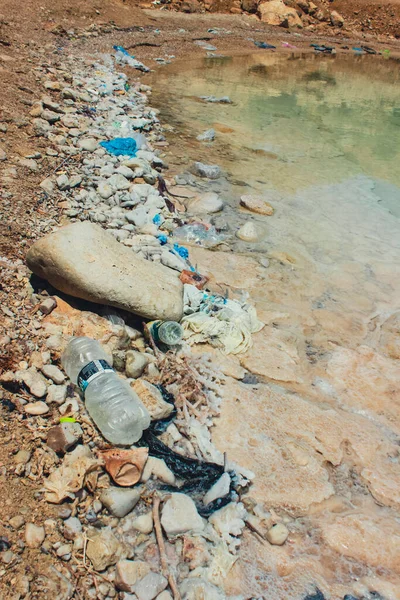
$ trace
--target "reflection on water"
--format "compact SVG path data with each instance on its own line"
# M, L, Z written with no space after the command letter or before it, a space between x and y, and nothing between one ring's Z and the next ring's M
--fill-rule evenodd
M375 591L388 600L400 598L400 73L398 63L365 57L292 56L263 53L238 58L208 59L158 72L153 84L154 104L161 109L161 120L176 128L171 140L171 174L184 172L194 159L221 165L226 177L197 185L219 192L227 204L222 214L230 235L229 253L191 249L192 260L205 272L211 272L219 286L248 291L267 327L254 337L254 347L241 360L242 366L259 376L264 383L254 388L231 381L214 438L223 450L257 474L251 493L257 501L287 520L291 535L283 548L265 546L248 534L228 584L228 592L277 600L300 599L314 584L333 600L342 600L346 593L372 598L368 593ZM271 217L252 214L238 207L243 193L266 194L276 211ZM237 228L252 219L261 235L257 243L243 243L234 236ZM212 126L216 131L216 141L209 145L195 141L198 134ZM198 102L199 96L231 96L232 105Z

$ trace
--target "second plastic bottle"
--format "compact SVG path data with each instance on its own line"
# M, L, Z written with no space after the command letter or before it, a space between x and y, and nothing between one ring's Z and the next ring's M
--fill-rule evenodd
M108 363L109 357L97 341L87 337L78 337L71 340L61 358L62 364L70 379L80 387L84 394L86 407L91 417L105 438L110 442L117 445L131 445L140 439L144 430L150 426L150 415L128 383L121 379Z

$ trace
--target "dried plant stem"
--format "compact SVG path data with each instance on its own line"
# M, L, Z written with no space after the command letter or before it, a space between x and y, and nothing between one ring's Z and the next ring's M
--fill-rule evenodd
M163 575L167 578L175 600L181 600L181 596L179 591L177 585L174 575L170 572L167 559L164 540L162 532L159 514L160 501L160 497L155 493L153 497L153 516L155 532L160 555L161 566Z

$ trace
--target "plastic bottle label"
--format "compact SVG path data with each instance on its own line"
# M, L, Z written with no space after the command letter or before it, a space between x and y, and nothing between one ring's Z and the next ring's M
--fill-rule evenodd
M114 372L113 368L105 360L101 359L99 360L92 361L85 366L80 372L78 376L77 383L80 389L84 392L89 384L94 379L99 375L105 372Z

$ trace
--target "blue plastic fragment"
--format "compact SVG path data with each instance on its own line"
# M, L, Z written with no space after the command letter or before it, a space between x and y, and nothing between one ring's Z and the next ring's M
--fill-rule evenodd
M160 214L156 214L153 218L153 223L158 226L159 225L161 224L161 218Z
M363 53L363 49L360 47L354 47L352 48L355 53L361 53L359 54Z
M180 256L185 259L188 259L189 255L189 253L187 249L185 247L181 246L179 246L176 242L173 247L174 251Z
M265 49L276 49L276 46L270 44L266 42L262 42L256 41L254 43L258 48Z
M114 50L118 52L118 51L122 53L127 56L134 58L124 47L118 45L114 45L113 48Z
M162 234L158 236L158 240L159 240L161 245L165 245L167 243L168 239L167 235L163 234Z
M128 137L126 138L115 138L111 140L100 142L100 146L104 148L111 154L118 156L123 155L131 157L135 157L137 150L137 141L133 138Z

